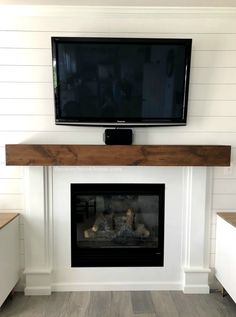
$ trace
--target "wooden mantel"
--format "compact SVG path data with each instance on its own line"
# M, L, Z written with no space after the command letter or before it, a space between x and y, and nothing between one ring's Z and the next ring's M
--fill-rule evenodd
M103 145L88 145L32 144L11 144L6 146L6 165L27 166L100 166L179 166L230 166L230 158L231 146L216 145L135 145L127 146L117 145L113 146Z

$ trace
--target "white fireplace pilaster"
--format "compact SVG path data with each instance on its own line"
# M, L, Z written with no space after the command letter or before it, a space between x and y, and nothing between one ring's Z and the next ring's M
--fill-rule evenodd
M67 236L69 232L68 219L69 211L62 217L62 213L70 204L64 205L61 209L57 207L57 213L60 213L60 222L53 224L53 220L57 219L53 213L54 206L52 206L53 196L53 176L55 171L53 167L27 167L26 172L27 193L26 198L25 229L25 268L26 282L25 295L50 295L52 290L77 290L88 289L93 290L105 289L115 290L130 289L134 290L149 289L166 290L177 289L182 290L186 293L209 293L208 278L208 245L209 241L208 228L209 209L207 205L209 198L207 193L208 179L208 167L199 167L157 168L158 171L155 176L154 170L142 172L137 177L137 170L128 172L128 178L138 182L148 182L167 183L166 190L166 210L165 247L164 251L166 260L163 268L142 268L147 270L147 281L139 280L140 274L135 275L136 269L138 273L141 268L127 268L118 269L117 276L123 272L121 276L129 276L132 271L133 281L121 282L113 281L111 277L104 276L106 280L98 282L95 277L104 275L103 269L95 268L88 272L89 269L70 269L69 264L69 259L58 268L59 263L53 264L53 254L58 251L57 240L53 241L53 236L57 237L60 233L60 238L64 236L68 240L65 254L57 254L57 259L69 254L69 240ZM71 169L62 167L57 173L63 181L65 176L66 187L62 189L63 195L68 187L71 178L86 182L86 178L96 179L96 168L92 168L92 175L88 176L87 172L83 172L81 166L78 173L75 166ZM104 177L101 182L111 182L115 179L121 183L127 173L121 167L113 179L111 171L104 169ZM179 237L176 246L179 251L177 269L175 267L174 258L171 254L173 248L170 237L172 228L182 233L174 232L174 237ZM179 200L181 205L177 207L179 214L175 217L180 219L178 226L172 218L175 211L175 203ZM176 187L176 193L182 192L183 197L174 197L175 202L169 203L167 199L172 199ZM61 283L57 278L59 276L68 277L68 282ZM114 276L115 268L109 268L106 272L110 272L109 276ZM65 228L65 232L58 231L58 227ZM97 176L97 182L101 177L101 170ZM176 272L173 277L173 267ZM66 222L61 225L62 219ZM88 275L88 282L85 281Z
M53 252L52 247L52 235L53 231L52 218L52 168L44 167L31 167L26 169L25 173L26 175L26 210L24 219L25 237L25 272L26 280L25 295L50 295L51 293L52 256Z
M209 199L208 195L207 184L209 185L209 181L207 175L207 167L199 167L195 168L191 167L186 167L185 170L184 184L185 190L184 189L185 196L184 215L183 219L184 223L183 228L184 232L183 239L183 270L184 274L183 289L183 293L209 293L208 279L209 271L208 251L209 237L208 233L209 223Z

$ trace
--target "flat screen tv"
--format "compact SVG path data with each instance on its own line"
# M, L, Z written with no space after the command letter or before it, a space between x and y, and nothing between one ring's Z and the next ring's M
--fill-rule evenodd
M53 76L55 103L55 118L56 124L73 125L123 126L186 125L190 64L192 39L160 39L116 38L52 37Z

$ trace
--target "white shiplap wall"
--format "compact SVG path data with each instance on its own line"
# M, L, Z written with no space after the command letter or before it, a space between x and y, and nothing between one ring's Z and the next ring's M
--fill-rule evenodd
M236 170L234 162L236 155L236 10L223 8L214 9L160 8L89 8L50 6L17 7L11 6L1 6L0 11L0 197L0 211L24 211L24 202L23 169L15 167L4 167L4 147L5 143L80 143L97 144L102 143L103 128L55 126L54 121L54 113L51 62L51 36L89 36L193 38L193 45L188 123L186 127L135 128L135 143L140 144L228 144L233 147L232 168L215 168L213 175L211 255L211 264L214 265L215 223L215 215L217 211L236 210ZM23 239L21 243L22 263L23 267ZM23 231L23 223L20 230Z

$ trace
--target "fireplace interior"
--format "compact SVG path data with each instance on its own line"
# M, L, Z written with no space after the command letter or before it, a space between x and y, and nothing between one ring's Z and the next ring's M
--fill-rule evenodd
M71 267L96 267L163 266L164 238L164 198L165 184L96 184L71 184Z

